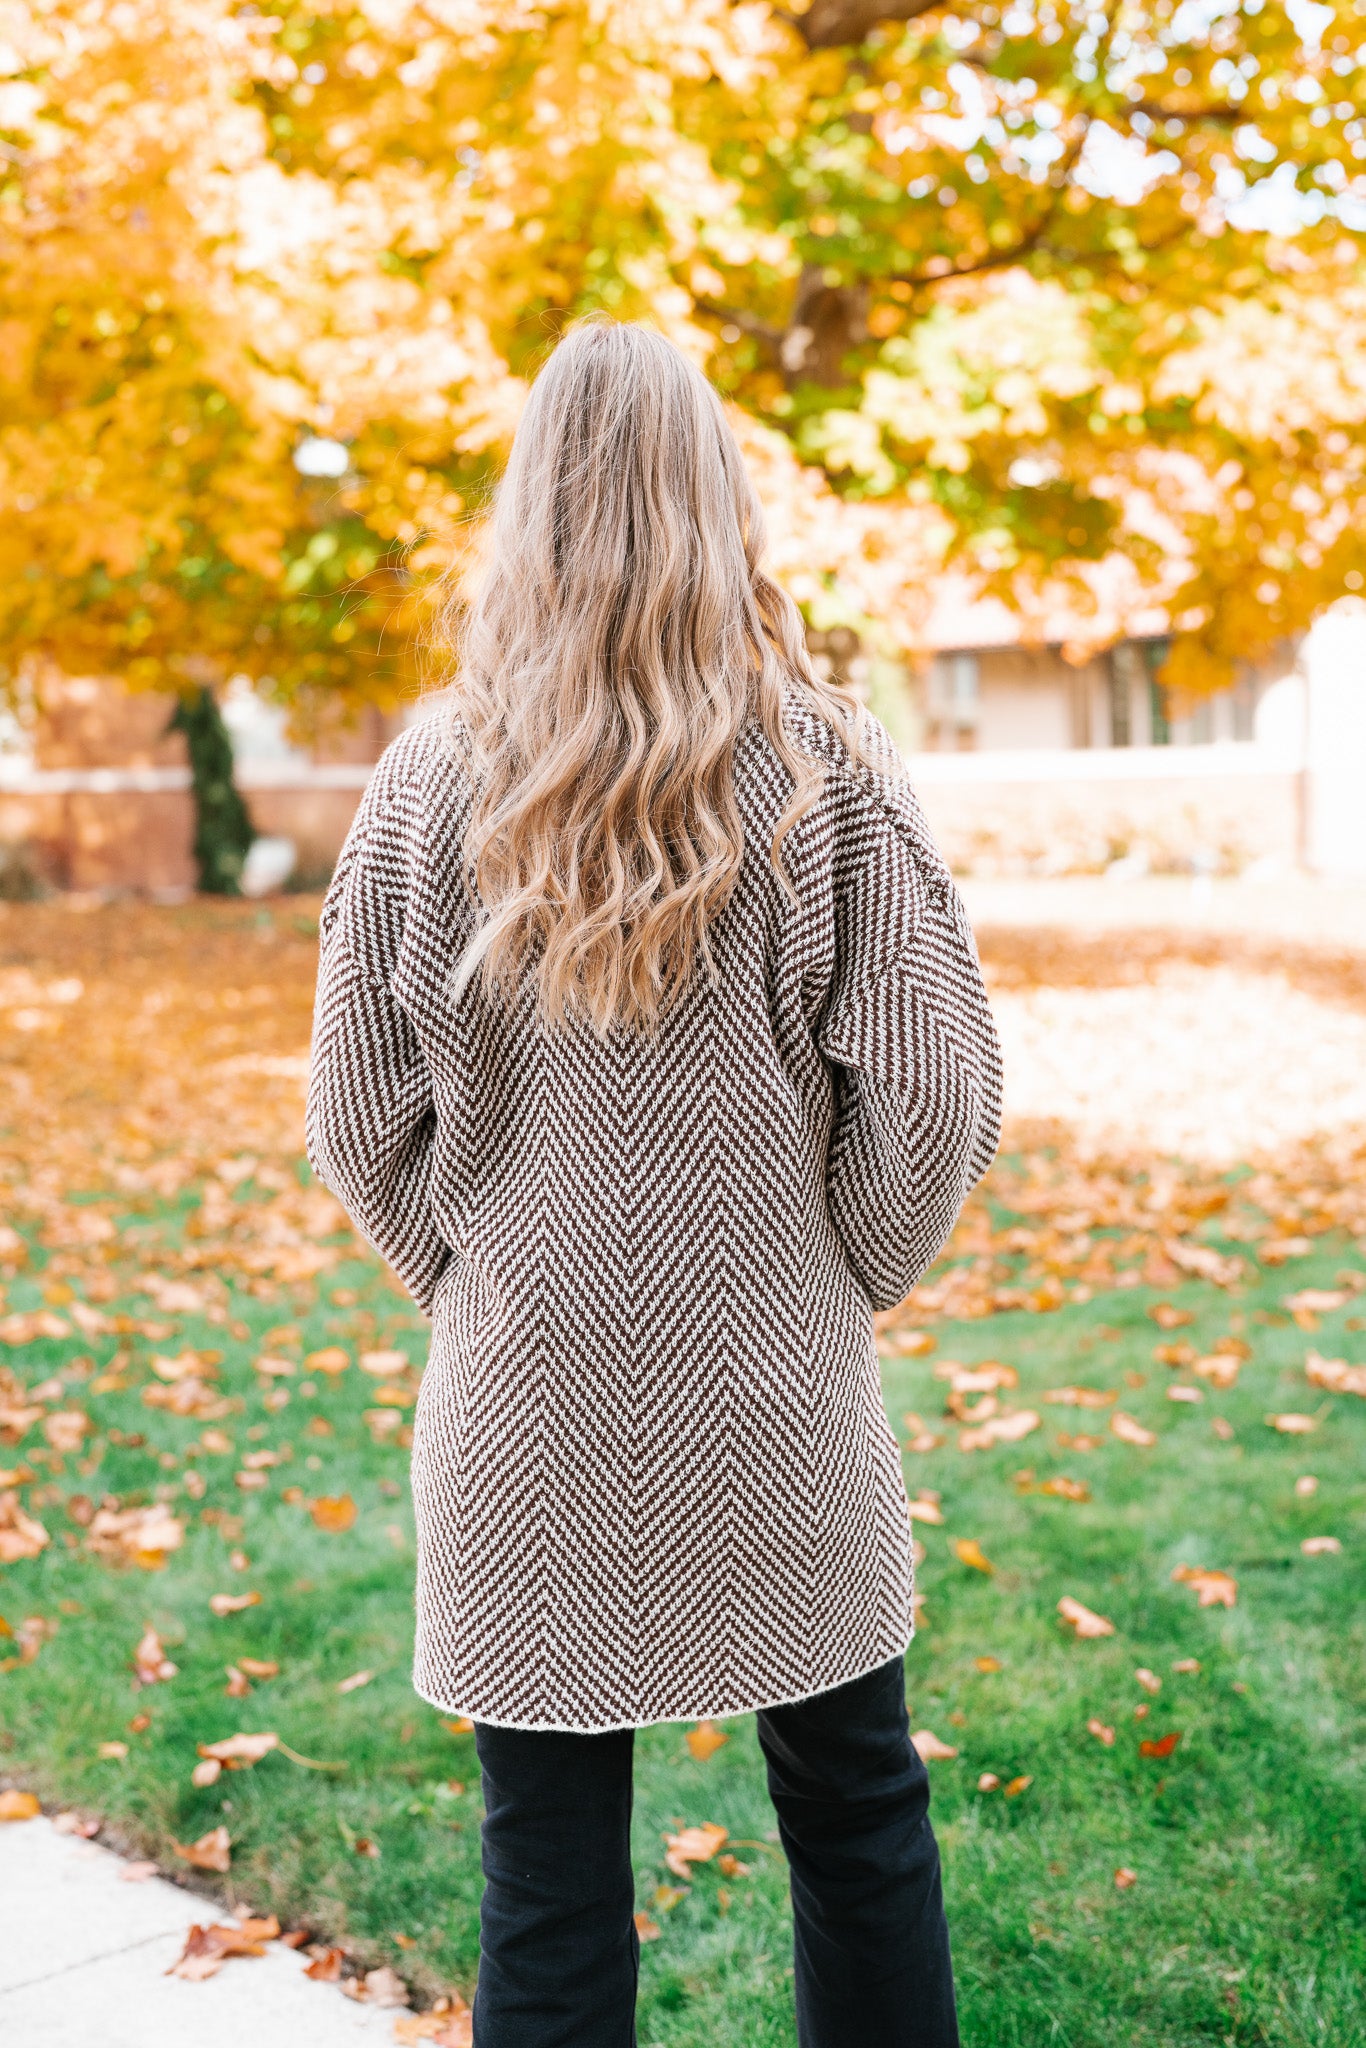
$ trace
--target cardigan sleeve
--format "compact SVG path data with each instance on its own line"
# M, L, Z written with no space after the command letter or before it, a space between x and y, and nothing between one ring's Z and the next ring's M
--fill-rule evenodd
M336 1195L363 1236L394 1269L421 1310L429 1316L439 1280L452 1254L434 1222L431 1193L435 1124L431 1079L417 1033L392 991L402 933L401 861L395 859L380 802L368 796L358 814L326 899L320 923L320 955L305 1128L308 1157L315 1173Z
M971 1189L988 1169L1000 1138L1001 1056L966 912L908 788L886 802L859 790L855 798L856 821L836 874L836 977L818 1034L820 1049L835 1071L835 1116L827 1167L827 1196L832 1219L852 1268L877 1310L899 1304L942 1250Z

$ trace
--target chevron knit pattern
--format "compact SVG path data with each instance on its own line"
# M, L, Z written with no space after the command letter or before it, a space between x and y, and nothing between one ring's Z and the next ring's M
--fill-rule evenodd
M793 732L825 765L824 793L785 841L795 904L774 876L768 850L791 783L758 729L745 736L736 765L747 846L741 878L714 931L717 981L699 980L653 1037L539 1029L530 1003L499 1008L474 984L453 1000L451 976L475 923L460 852L472 794L449 724L435 719L406 732L384 755L361 806L323 911L307 1138L312 1164L434 1323L416 1418L412 1471L420 1540L415 1686L441 1709L508 1726L586 1731L740 1713L833 1688L903 1651L912 1632L912 1544L898 1449L881 1401L871 1312L900 1302L943 1246L968 1191L990 1165L1000 1129L1000 1058L969 925L890 742L875 729L876 764L855 766L823 723L797 710Z

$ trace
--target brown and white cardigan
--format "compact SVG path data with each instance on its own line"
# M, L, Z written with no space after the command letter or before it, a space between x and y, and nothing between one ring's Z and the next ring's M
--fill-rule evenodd
M898 1451L881 1399L871 1313L902 1299L938 1253L999 1140L999 1050L964 909L886 735L874 728L875 766L855 765L819 719L796 711L794 735L826 764L823 795L785 840L796 904L775 877L768 852L791 782L759 730L748 732L736 760L746 848L741 878L714 931L717 982L700 979L653 1036L540 1030L529 1006L499 1008L474 985L453 1000L452 974L475 922L460 851L472 790L449 724L437 718L405 732L379 763L325 901L308 1116L308 1157L434 1324L416 1416L412 1474L420 1538L415 1686L438 1707L500 1725L585 1731L740 1713L835 1687L903 1650L912 1632L911 1536Z

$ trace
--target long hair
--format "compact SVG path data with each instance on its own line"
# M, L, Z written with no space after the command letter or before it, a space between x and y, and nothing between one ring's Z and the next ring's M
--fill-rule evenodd
M457 994L478 973L487 992L509 998L532 976L541 1020L552 1027L580 1017L604 1035L618 1025L649 1032L699 972L716 973L710 934L740 875L744 836L734 777L736 748L750 722L760 725L794 783L769 853L785 887L781 841L819 795L823 771L789 736L790 705L804 703L858 748L856 703L812 671L796 605L759 567L765 541L762 514L719 400L705 378L663 336L637 325L596 322L576 326L554 349L531 389L496 500L482 584L464 617L455 619L457 727L477 792L463 853L483 915L454 979Z

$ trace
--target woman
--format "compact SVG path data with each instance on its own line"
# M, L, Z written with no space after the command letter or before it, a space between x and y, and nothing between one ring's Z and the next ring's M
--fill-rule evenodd
M885 734L810 669L796 608L762 571L762 517L715 393L671 344L639 326L591 324L562 340L533 385L498 499L485 581L463 629L455 714L418 725L389 747L364 798L325 905L309 1111L309 1158L434 1323L415 1427L413 1471L420 1546L415 1686L426 1700L475 1720L486 1810L476 2048L627 2048L638 1960L629 1837L633 1729L755 1711L793 1884L798 2035L805 2048L945 2048L956 2040L951 1972L925 1771L908 1740L902 1659L912 1631L912 1546L899 1455L880 1397L871 1312L899 1302L938 1252L998 1142L999 1053L963 908Z

